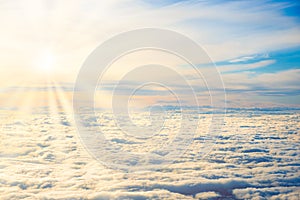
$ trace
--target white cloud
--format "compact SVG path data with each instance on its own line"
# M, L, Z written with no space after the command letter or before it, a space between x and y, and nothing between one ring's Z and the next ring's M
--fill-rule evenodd
M245 71L259 68L267 66L272 64L276 62L276 60L263 60L254 63L248 64L237 64L231 65L219 66L218 68L221 73L227 72L241 71ZM236 62L238 62L237 60Z
M1 130L0 161L0 199L18 198L45 199L49 198L104 199L117 198L166 199L187 199L217 197L245 198L260 197L276 198L295 197L299 190L297 155L296 151L299 146L299 138L297 133L299 114L295 113L290 114L282 113L269 115L267 111L236 109L238 110L229 110L222 133L214 136L214 144L205 158L201 157L201 148L210 142L203 140L211 122L211 114L201 114L201 122L198 130L195 134L195 141L180 158L160 171L131 173L110 169L104 166L87 153L80 140L73 125L72 115L66 114L63 109L51 114L47 107L42 110L30 115L24 115L19 111L0 111L0 121L3 126ZM108 141L117 138L130 141L135 139L131 136L120 133L114 124L113 114L101 112L98 123L108 136ZM150 138L144 143L132 144L123 142L117 143L112 142L111 145L118 145L128 151L145 151L149 148L160 148L160 141L158 137L154 142L149 142L155 138ZM134 117L136 125L144 124L144 113L137 113ZM180 120L171 122L168 126L176 128L180 124ZM62 122L67 121L72 125L65 126ZM96 126L89 126L93 130L97 130ZM163 138L171 136L166 133Z
M245 56L233 59L228 62L232 63L236 63L248 61L259 58L260 59L265 59L269 58L269 55L267 54L263 54L259 55L255 55Z
M231 63L242 62L246 61L251 60L256 57L254 56L246 56L244 57L243 57L235 59L228 61Z

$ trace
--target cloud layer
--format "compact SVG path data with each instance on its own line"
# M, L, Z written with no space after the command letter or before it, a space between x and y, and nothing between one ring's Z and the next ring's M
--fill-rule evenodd
M187 149L186 153L172 164L158 171L130 173L107 168L88 154L76 132L71 115L45 107L31 115L21 115L16 111L1 111L1 130L0 199L38 198L71 199L163 199L184 199L235 198L239 199L252 198L297 198L299 194L299 166L298 159L299 139L298 135L299 113L295 110L286 111L266 110L231 110L225 121L226 125L221 133L213 137L215 143L203 159L201 146L208 144L206 132L210 122L211 114L201 114L199 128L195 135L193 143ZM100 112L96 121L90 120L88 125L93 131L101 127L110 145L120 147L120 151L145 152L150 148L155 148L159 151L161 140L150 143L156 138L149 138L138 143L132 143L133 137L122 135L112 122L111 114ZM141 126L148 120L143 115L133 115L135 123ZM178 121L174 120L167 127L177 126Z

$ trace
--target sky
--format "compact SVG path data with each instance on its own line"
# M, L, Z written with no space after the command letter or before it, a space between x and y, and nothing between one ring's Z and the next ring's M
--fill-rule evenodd
M299 84L300 76L300 1L247 0L243 1L224 1L220 0L206 1L185 1L113 0L109 1L83 0L66 1L50 0L12 0L10 1L0 1L0 68L0 98L1 106L9 106L14 98L16 103L25 96L34 96L41 102L48 88L52 87L54 83L60 86L70 99L73 86L81 66L93 50L103 42L117 34L135 29L151 27L172 30L185 35L195 41L203 48L214 63L221 74L226 92L228 107L246 107L299 106L300 94ZM130 54L113 65L105 78L107 82L102 89L101 106L106 106L110 105L112 87L108 84L116 81L129 70L134 64L150 62L154 57L156 62L179 67L183 74L189 75L189 68L175 58L168 55L148 51L136 54L134 59ZM135 96L143 106L164 101L170 104L174 101L168 92L160 93L158 87L149 87ZM184 94L184 86L178 85L173 91L177 94ZM200 71L206 68L205 64L199 63L198 67ZM206 100L200 99L204 106L208 104ZM203 99L207 97L208 93L203 91ZM166 75L163 79L173 78ZM17 99L17 95L23 94Z

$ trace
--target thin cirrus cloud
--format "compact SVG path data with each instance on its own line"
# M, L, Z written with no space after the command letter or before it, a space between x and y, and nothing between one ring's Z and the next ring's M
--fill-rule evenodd
M276 60L262 60L254 63L244 64L227 65L218 67L219 71L222 73L228 73L238 71L244 71L256 69L270 65L276 62Z

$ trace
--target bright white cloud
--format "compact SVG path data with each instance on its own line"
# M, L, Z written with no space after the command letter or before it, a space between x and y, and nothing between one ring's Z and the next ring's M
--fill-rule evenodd
M126 199L136 198L145 199L187 199L210 198L264 198L297 198L299 191L298 163L297 150L300 144L297 130L299 122L299 113L286 114L285 111L270 115L270 110L250 110L238 109L228 110L223 131L215 137L214 144L210 151L204 158L200 156L201 146L206 145L208 141L203 141L206 132L211 122L211 114L201 114L201 122L195 135L193 144L187 147L187 151L176 161L160 171L131 173L110 169L104 166L87 153L76 133L72 116L62 111L50 113L47 107L30 115L21 115L16 111L0 111L0 121L3 126L1 130L0 193L0 199L18 199L22 198L37 199L59 198L70 199L109 199L113 198ZM138 143L130 143L138 139L123 133L115 126L113 114L100 112L98 120L89 119L87 124L93 131L100 127L107 135L106 139L114 146L118 146L129 151L146 151L151 148L160 150L160 143L165 141L154 137ZM143 125L146 119L144 113L138 113L133 116L137 125ZM180 121L174 120L166 126L175 128L180 125ZM158 137L170 139L170 135L165 134ZM274 113L278 112L275 108Z

